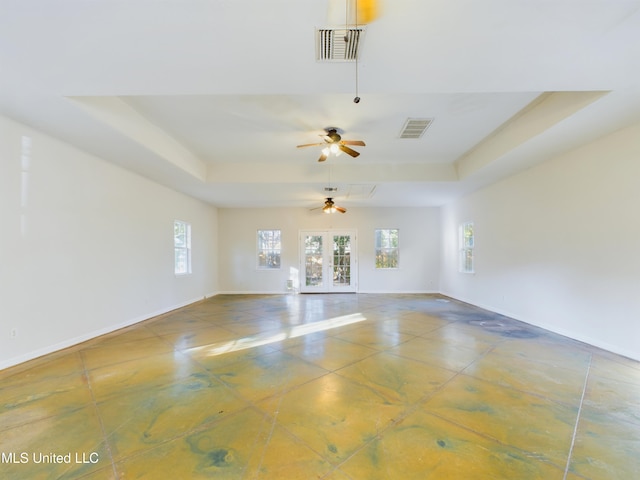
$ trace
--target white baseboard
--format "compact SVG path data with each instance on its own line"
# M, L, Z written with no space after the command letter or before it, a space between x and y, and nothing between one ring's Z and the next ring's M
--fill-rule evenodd
M377 291L371 290L360 290L356 292L345 292L348 293L373 294L439 294L439 291L425 290L400 290L396 291L384 290ZM292 294L295 292L287 291L224 291L218 293L222 295L271 295ZM300 293L308 293L306 292L297 292ZM317 292L321 294L325 292Z
M217 294L222 295L277 295L292 294L294 293L284 290L281 291L222 291Z
M181 303L136 317L120 323L96 330L50 345L25 353L21 355L0 361L0 370L2 370L37 358L49 354L77 345L84 342L138 323L203 300L203 298L195 298ZM218 294L204 295L205 299Z
M357 293L368 294L439 294L439 291L425 290L398 290L394 291L388 290L361 290Z
M203 298L196 298L153 312L128 320L124 322L97 330L38 349L26 353L21 355L0 361L0 370L8 368L48 354L62 350L92 339L130 326L140 322L218 295L284 295L293 293L286 291L226 291L206 294ZM446 292L432 291L361 291L357 293L370 294L437 294L503 315L528 324L593 346L640 362L640 357L637 351L629 350L583 335L579 332L569 331L555 326L520 318L513 313L493 306L477 303L468 299L457 297Z
M640 361L640 353L636 351L626 349L619 346L610 344L599 339L587 336L575 331L571 331L552 325L523 318L509 311L489 305L479 303L462 298L443 292L441 294L450 298L456 300L514 319L535 327L541 328L548 331L592 346L609 352L623 356L636 361Z

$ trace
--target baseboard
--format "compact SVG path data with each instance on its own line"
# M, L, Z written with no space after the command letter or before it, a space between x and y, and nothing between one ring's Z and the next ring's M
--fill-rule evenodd
M524 322L530 324L572 339L595 347L636 361L640 361L640 357L637 351L628 350L591 337L578 334L578 335L563 329L553 328L547 325L528 322Z
M293 294L294 292L283 290L281 291L222 291L217 294L221 295L278 295Z
M439 291L423 290L400 290L396 291L384 290L377 291L373 290L360 290L352 293L369 294L439 294ZM223 291L218 293L221 295L271 295L294 294L294 292L288 291ZM301 294L306 292L297 292Z
M61 342L28 352L24 354L4 360L0 361L0 371L37 358L46 355L74 346L93 339L133 325L142 321L148 320L155 317L192 304L204 300L199 297L137 317L128 320L124 322L86 333ZM217 293L204 295L204 299L217 295Z
M583 335L578 332L570 331L551 325L540 322L536 322L520 317L512 312L507 311L493 306L475 302L449 294L445 292L439 292L443 295L449 298L475 306L522 322L535 327L541 328L548 331L586 344L636 361L640 361L640 357L637 351L629 350L616 345L609 344L598 339Z
M201 298L196 298L153 312L128 320L124 322L91 332L11 358L0 361L0 371L34 359L65 349L95 338L118 330L192 304L219 295L277 295L292 294L292 292L256 291L223 291L210 293ZM621 348L616 345L612 345L597 339L542 323L538 323L521 318L513 313L493 306L479 303L444 292L426 291L361 291L357 293L370 294L437 294L515 319L536 327L542 328L546 330L628 358L640 362L638 352Z
M389 290L361 290L357 293L366 294L401 294L399 295L405 294L410 295L417 294L415 295L422 294L426 294L430 295L439 294L439 291L425 290L397 290L393 291Z

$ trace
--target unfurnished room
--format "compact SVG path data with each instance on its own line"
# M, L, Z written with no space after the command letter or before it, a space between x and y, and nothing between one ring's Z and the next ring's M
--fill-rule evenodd
M640 473L640 0L548 1L485 0L276 0L0 0L0 479L182 479L369 480L456 479L632 480Z

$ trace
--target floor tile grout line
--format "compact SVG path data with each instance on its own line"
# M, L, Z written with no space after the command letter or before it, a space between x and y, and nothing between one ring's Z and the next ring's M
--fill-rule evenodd
M79 351L78 354L81 360L84 370L84 374L92 400L93 407L99 422L106 451L107 451L110 459L115 480L119 478L115 463L113 454L105 428L103 420L98 407L97 401L95 397L88 369L87 368L84 356L82 351Z
M354 455L365 447L389 428L397 424L408 415L416 411L421 403L435 392L431 393L422 397L413 405L400 415L399 418L395 419L376 433L374 437L355 450L354 452L341 462L335 464L319 452L318 452L305 441L293 433L285 426L280 426L286 430L288 434L295 438L329 462L333 467L325 476L340 468L338 467L343 464ZM306 384L330 374L336 374L356 384L367 387L362 383L341 375L338 371L348 366L353 365L365 359L382 354L385 351L376 351L362 358L333 370L329 370L326 374L303 383L285 391L268 397L269 398L274 398L279 396L279 403L284 397L284 395ZM272 418L274 428L277 420L277 415L278 411L276 410L275 415L268 413L266 414ZM439 387L436 391L438 391L445 385L459 374L457 371L454 376ZM261 407L254 405L254 408L264 411ZM357 343L342 339L346 342L361 345ZM302 360L309 363L304 357Z
M226 383L215 375L205 366L187 354L176 349L174 352L184 356L191 364L198 367L208 374L208 377L215 381L219 386L228 390L236 397L247 405L239 410L230 414L232 416L251 408L262 413L262 411L256 406L254 402L241 395L230 385ZM189 429L182 433L168 438L157 445L150 448L152 450L177 439L186 437L187 435L199 432L220 421L222 418L217 418L199 426ZM140 455L144 452L140 451L129 455L118 460L123 461ZM174 385L181 382L178 379L177 381L168 383L167 385ZM121 427L117 427L112 434L116 432ZM104 435L107 440L111 435ZM114 469L115 467L115 459L114 461Z
M592 355L590 355L590 358L586 373L585 378L582 394L579 405L573 432L570 446L567 458L563 480L566 480L568 475L576 439L579 424L587 388L590 374L592 359Z
M380 440L386 431L401 423L405 419L417 411L432 397L444 389L449 384L457 378L461 376L470 376L462 372L468 367L493 350L494 346L486 351L483 355L469 364L463 370L455 372L455 374L441 385L435 390L424 395L406 410L376 434L373 438L366 442L354 451L351 455L335 466L336 470L377 438ZM527 453L527 451L515 446L506 444L495 438L456 422L448 418L431 411L427 411L426 413L481 437L493 442ZM538 459L542 462L560 468L562 468L546 459Z
M528 451L513 445L505 443L496 438L489 435L484 432L478 431L466 425L459 423L433 411L426 410L424 413L440 419L478 436L495 443L517 450L526 454ZM479 380L476 378L464 373L468 367L488 354L496 347L494 346L477 359L462 370L457 373L441 385L434 391L427 394L418 400L410 412L403 416L403 419L423 406L435 395L441 391L449 384L459 377L464 376ZM544 458L540 458L539 461L559 468L561 467ZM394 424L400 423L400 420Z
M517 451L525 455L530 458L534 458L538 461L554 467L561 471L562 471L562 467L551 460L542 456L532 456L532 452L525 449L503 441L484 432L479 431L442 415L433 411L426 411L425 414L432 416L482 438L491 442Z
M281 391L275 394L264 398L270 398L275 397L282 396L287 393L300 387L305 384L318 379L314 378L295 386L293 386L284 390L286 391ZM248 401L248 404L259 411L264 411L259 407L252 401ZM200 364L197 360L193 359L191 359L193 363L206 370L208 370L207 368ZM233 387L221 381L214 375L214 379L215 377L219 382L220 383L224 384L227 388L229 388L233 390ZM377 351L370 353L372 354L366 357L366 358L382 353L381 351ZM327 372L320 377L322 377L331 373L334 373L334 370L327 370ZM312 365L316 365L304 359L301 359L304 361L311 364ZM171 439L175 441L175 438ZM181 435L177 437L184 436L182 435ZM196 429L194 430L200 430L198 429L200 428ZM353 342L348 342L351 343ZM342 368L344 367L339 367Z
M52 413L44 416L28 419L21 423L4 427L0 427L0 435L11 430L42 421L51 419L57 417L60 413ZM66 413L74 413L79 411L83 409L92 404L92 400L87 403L82 403L78 405L67 410ZM86 378L84 369L70 373L64 376L70 376L79 375ZM80 352L73 352L76 353Z
M162 448L168 444L177 440L182 439L191 435L200 433L205 431L221 421L225 418L218 418L216 419L202 424L191 429L186 430L179 434L171 436L148 448L129 453L129 454L118 459L118 462L113 462L116 463L128 462L129 460L144 456L148 452ZM243 413L248 410L256 410L255 406L248 404L236 412L234 412L229 414L226 418L235 416ZM258 411L258 415L264 412Z
M431 397L441 390L461 373L457 372L452 377L444 382L436 389L434 391L422 396L399 415L390 422L367 441L354 450L351 454L342 461L335 465L334 470L339 468L374 441L382 438L385 432L404 421L408 417L420 409L421 406Z
M573 430L573 434L571 442L571 447L567 461L567 464L565 468L565 480L566 480L567 476L571 477L575 473L568 470L570 465L572 454L573 456L574 445L576 441L579 426L580 426L581 422L584 422L584 417L583 419L585 413L581 410L584 403L584 399L586 398L586 393L588 393L586 389L590 385L592 386L595 379L597 363L598 356L596 354L592 354L590 357L587 372L587 376L584 381L582 392L582 397L580 401L578 412L575 425ZM488 380L483 379L480 377L475 377L470 373L463 373L474 363L472 362L461 370L457 372L451 380L456 377L468 375L479 380L491 383L493 383ZM79 355L82 361L83 366L77 370L82 374L84 371L84 377L88 380L87 373L91 371L85 368L90 362L91 359L88 356L85 363L83 355ZM560 456L558 463L553 465L558 469L558 473L563 470L562 465L561 467L562 462L562 458ZM387 433L387 428L391 428L391 426L387 426L383 425L380 431L380 439L383 435ZM371 347L369 345L346 339L339 339L347 342L362 345L367 347ZM450 423L457 424L446 418L440 416L434 413L429 412L430 414L442 419ZM579 389L579 382L575 385L577 391L575 392L574 399L578 401L578 397ZM169 337L163 338L163 335L158 334L152 331L152 336L159 337L164 340L169 340ZM112 455L112 465L114 469L117 465L119 463L123 460L119 458L117 464L114 459ZM334 472L340 470L340 467L334 464L333 468L329 471ZM198 365L205 370L210 372L208 368L198 364L199 363L192 358L193 362ZM585 371L584 368L586 366L583 362L582 368L582 372L576 372L578 373L578 380L581 373L584 374ZM377 353L373 353L369 356L375 356L384 352L388 350L389 348L381 351ZM344 367L342 367L334 370L330 370L330 371L339 375L341 374L337 372ZM254 408L254 410L260 410L253 402L249 402ZM413 336L422 337L426 336L426 334L412 334ZM221 381L214 376L216 375L212 375L212 379L216 379L220 383L225 384ZM429 396L425 395L423 398L424 401L428 401ZM522 391L525 393L536 395L532 392ZM573 405L573 409L577 408L576 407L576 403L574 400ZM269 422L266 422L264 428L268 428ZM496 440L492 437L486 437L495 442ZM277 426L279 430L281 427L279 420ZM275 417L271 420L275 423L277 419ZM469 430L477 434L481 434L474 430ZM458 322L450 322L448 325L452 324ZM365 359L361 359L354 362L355 363ZM232 390L234 389L229 386L226 387ZM315 379L312 379L305 383L313 381ZM283 395L279 396L282 401ZM96 388L98 385L94 379L94 383L96 383ZM94 398L94 405L97 405ZM78 355L81 350L77 350ZM478 361L481 357L473 361ZM310 446L304 442L301 443ZM497 346L493 345L492 349ZM490 352L486 351L485 355ZM85 388L90 385L86 384ZM411 359L411 357L407 357L405 358ZM296 387L292 387L292 391ZM569 433L570 430L565 433L570 434ZM622 362L617 362L622 365ZM570 424L568 429L571 429ZM313 363L308 361L307 361L307 363ZM108 472L108 465L106 469ZM88 406L91 404L85 404ZM289 435L292 435L289 431ZM366 443L370 445L370 442ZM579 449L579 443L577 447ZM325 474L325 477L329 475ZM504 342L508 340L503 340ZM412 359L418 361L420 360ZM542 398L547 398L546 396ZM416 411L415 409L412 411ZM116 451L114 448L114 452ZM107 437L110 438L111 436ZM575 409L574 412L575 415ZM108 442L107 445L108 448Z
M459 372L462 375L472 378L477 381L497 387L514 391L544 400L560 406L568 407L572 407L573 404L568 401L555 399L541 393L516 387L510 384L502 384L498 382L484 378L465 372L465 371L470 365L464 368L464 370Z
M496 386L509 389L555 403L556 404L566 406L571 406L572 404L567 401L556 399L535 391L518 388L512 385L506 385L492 380L477 376L467 371L472 365L492 353L502 343L498 343L491 346L477 358L473 360L468 364L459 370L439 365L433 362L422 360L396 352L384 351L392 355L398 357L412 360L431 366L455 372L462 375L467 376L486 383ZM507 357L507 355L496 353L498 355ZM562 369L566 371L571 371L568 369Z
M280 408L282 404L285 395L290 391L298 387L287 389L285 385L280 393L277 394L277 402L275 411L272 414L259 408L256 404L254 408L264 411L263 419L269 419L270 424L269 433L262 447L262 454L259 462L256 468L256 479L260 471L265 457L268 445L272 438L276 426ZM291 381L291 375L289 375L288 380Z

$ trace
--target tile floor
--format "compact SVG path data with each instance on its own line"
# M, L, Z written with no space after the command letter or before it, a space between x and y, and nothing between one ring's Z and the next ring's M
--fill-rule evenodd
M0 372L0 479L265 479L398 480L423 479L640 479L640 363L436 295L330 295L218 296L35 361Z

